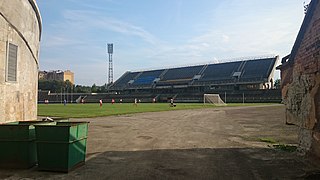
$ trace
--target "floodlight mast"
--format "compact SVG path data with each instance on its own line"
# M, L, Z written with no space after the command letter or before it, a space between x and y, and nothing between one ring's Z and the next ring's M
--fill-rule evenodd
M112 57L113 53L113 44L111 43L109 44L108 42L107 46L107 50L109 57L109 64L108 79L108 84L113 83L113 61Z

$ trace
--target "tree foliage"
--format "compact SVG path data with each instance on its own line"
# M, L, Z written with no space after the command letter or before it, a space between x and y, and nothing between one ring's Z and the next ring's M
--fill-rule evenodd
M51 91L49 92L56 93L66 92L81 93L102 93L107 92L107 85L105 84L102 86L98 86L95 84L94 84L90 87L91 86L75 85L74 85L68 80L64 82L63 81L59 81L51 80L53 81L43 80L39 80L38 86L38 90Z

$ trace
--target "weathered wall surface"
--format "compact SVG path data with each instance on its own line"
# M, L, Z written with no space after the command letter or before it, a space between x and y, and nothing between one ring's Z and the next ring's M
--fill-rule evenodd
M41 22L40 15L34 0L2 0L0 3L0 123L11 121L24 120L33 120L37 118L37 92L38 64L39 46L41 31ZM11 43L18 46L17 57L17 78L15 82L7 81L6 76L7 69L8 43Z
M282 90L282 94L286 108L286 117L287 123L295 124L299 126L300 128L299 136L300 146L305 152L309 152L320 157L320 96L320 52L320 3L316 3L316 9L313 13L312 19L308 25L299 48L293 62L289 62L281 68Z

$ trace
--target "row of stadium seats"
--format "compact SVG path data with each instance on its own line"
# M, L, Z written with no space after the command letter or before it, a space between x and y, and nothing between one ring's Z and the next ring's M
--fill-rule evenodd
M176 68L153 70L149 71L127 72L120 77L110 88L112 90L122 90L128 88L149 87L153 87L169 85L188 85L217 84L239 82L260 82L267 80L274 67L277 59L277 55L276 57L232 62L216 64L212 64L193 66Z
M161 80L162 81L166 81L182 79L191 79L200 72L204 65L200 66L196 66L186 67L170 69L167 71Z
M165 70L155 70L153 71L145 71L141 73L140 74L132 84L135 85L152 85L155 79L160 76L163 72Z

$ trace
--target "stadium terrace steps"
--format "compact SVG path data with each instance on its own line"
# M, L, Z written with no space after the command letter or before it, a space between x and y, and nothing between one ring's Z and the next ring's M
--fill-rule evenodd
M198 86L218 84L234 84L267 83L268 79L273 71L277 60L279 56L274 56L276 57L231 62L215 64L209 64L176 68L162 69L145 71L131 72L127 72L118 79L110 88L110 90L120 90L145 88L156 89L162 86L170 86L179 85ZM193 79L197 75L198 79Z
M155 70L153 71L147 71L141 72L141 73L138 78L136 78L132 84L133 85L151 85L155 82L153 81L160 76L164 70Z
M205 81L216 80L233 79L233 74L236 70L240 66L241 62L232 62L230 63L212 64L209 65L203 73L203 77L198 81Z
M135 78L140 72L126 72L126 74L125 74L118 80L114 83L112 87L115 88L119 88L121 89L127 86L129 82Z
M165 74L161 80L164 81L172 80L187 79L191 79L200 72L204 65L200 65L202 66L194 66L178 68L169 69L167 73Z
M270 67L273 67L275 62L273 59L264 59L260 60L256 60L248 61L245 66L244 68L244 72L242 77L240 78L249 78L253 77L254 78L259 77L264 78L268 78L268 76L270 72Z

